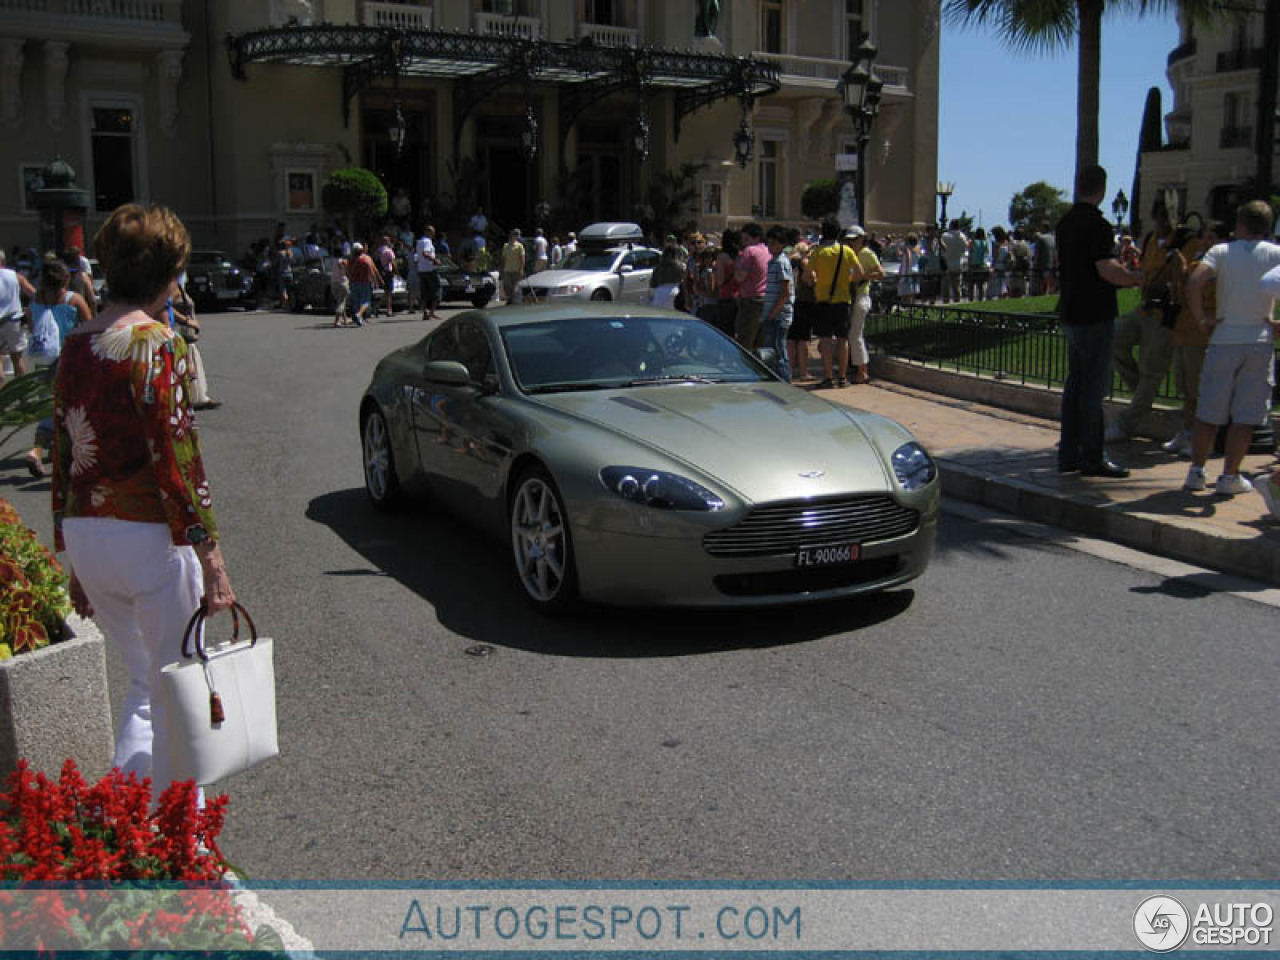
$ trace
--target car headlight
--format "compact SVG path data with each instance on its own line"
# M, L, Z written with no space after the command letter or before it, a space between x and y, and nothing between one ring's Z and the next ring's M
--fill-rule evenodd
M562 296L569 295L575 295L581 292L585 289L585 285L581 284L566 284L553 288L552 295Z
M936 467L927 452L917 442L909 442L898 448L892 455L891 459L893 471L904 488L911 491L921 488L931 482L936 477Z
M600 475L604 486L624 499L658 509L697 511L718 511L724 508L724 501L710 490L687 478L668 472L624 466L602 468Z

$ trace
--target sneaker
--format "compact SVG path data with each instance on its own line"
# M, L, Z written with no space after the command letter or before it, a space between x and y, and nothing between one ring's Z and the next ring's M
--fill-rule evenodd
M1249 492L1254 489L1252 483L1246 478L1239 474L1222 474L1215 483L1215 492L1222 495L1233 496Z
M1280 488L1273 476L1261 481L1255 488L1261 495L1273 517L1280 520Z
M1203 467L1192 465L1188 470L1182 489L1189 491L1201 491L1205 489L1207 484L1205 471Z
M842 377L836 380L835 385L838 388L844 388L848 385L846 379Z
M1163 450L1168 453L1181 456L1188 456L1190 452L1190 432L1184 428L1172 438L1161 445Z
M821 380L817 385L816 389L828 389L833 387L834 385L833 381L829 378Z
M1107 428L1105 434L1105 441L1110 443L1127 441L1129 438L1129 433L1122 427L1118 421L1113 421Z

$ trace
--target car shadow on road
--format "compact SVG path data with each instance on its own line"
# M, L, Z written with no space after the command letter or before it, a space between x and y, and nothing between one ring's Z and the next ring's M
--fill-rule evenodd
M328 527L370 564L368 569L334 569L325 575L344 578L390 576L431 604L441 625L472 642L553 655L616 658L677 657L801 643L877 625L905 613L915 595L910 588L860 598L762 610L682 610L588 607L565 618L549 618L533 610L526 602L508 561L506 545L427 502L393 516L374 511L362 488L332 492L310 501L307 518Z

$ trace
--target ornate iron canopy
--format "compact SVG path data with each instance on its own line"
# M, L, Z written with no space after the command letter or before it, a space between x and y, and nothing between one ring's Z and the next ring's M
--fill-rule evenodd
M232 73L237 79L246 80L245 67L258 62L343 69L343 118L348 122L351 98L381 77L416 77L453 80L455 134L459 132L475 107L508 83L561 85L567 88L561 95L561 136L589 105L613 92L628 89L674 91L674 136L678 141L682 120L689 114L722 99L737 97L746 109L758 97L776 93L781 87L776 66L764 61L654 48L604 47L585 42L533 41L513 36L491 36L436 30L398 30L378 27L322 25L273 28L225 37Z

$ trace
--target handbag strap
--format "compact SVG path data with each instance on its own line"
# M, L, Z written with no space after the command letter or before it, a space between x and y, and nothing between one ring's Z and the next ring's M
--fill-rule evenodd
M833 275L828 297L829 301L833 300L839 275L843 260L845 249L843 242L838 242L839 252L838 260Z
M209 617L207 601L202 596L200 604L190 619L184 633L182 648L182 656L187 659L195 657L207 663L209 658L206 652L203 637L204 621ZM258 634L253 619L245 608L238 602L233 602L231 609L233 621L232 643L238 641L240 632L240 617L243 616L249 628L251 646L256 645Z

